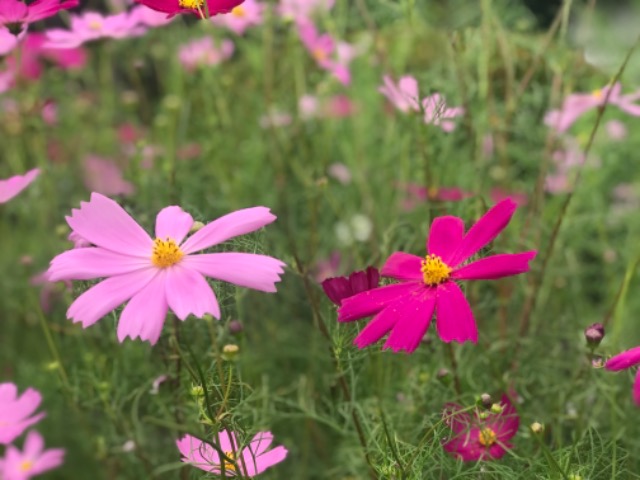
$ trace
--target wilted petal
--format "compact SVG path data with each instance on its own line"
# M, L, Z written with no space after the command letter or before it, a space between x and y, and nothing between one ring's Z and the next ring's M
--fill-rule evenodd
M177 264L167 270L165 286L166 296L169 306L180 320L185 320L189 314L202 318L204 314L208 313L219 319L220 315L219 306L213 291L203 276L198 272Z
M401 281L414 280L421 280L423 276L421 269L423 260L421 257L402 252L394 252L387 260L381 270L381 274L386 277L394 278Z
M476 324L470 307L463 293L459 287L455 282L447 282L437 287L437 300L436 325L438 334L443 341L448 343L454 340L461 343L469 340L476 344L478 338L478 334Z
M395 315L398 319L396 324L393 328L383 348L390 348L395 352L403 350L410 354L417 348L425 334L431 322L436 303L433 289L425 289L422 294L404 298L386 308L385 311L391 310L390 314Z
M499 254L482 259L467 265L452 273L451 278L462 280L490 280L520 274L530 270L529 262L536 256L537 251L530 251L516 254Z
M168 238L173 239L176 243L180 244L192 227L194 222L192 216L177 206L170 206L161 210L158 214L156 218L155 234L157 238L164 239Z

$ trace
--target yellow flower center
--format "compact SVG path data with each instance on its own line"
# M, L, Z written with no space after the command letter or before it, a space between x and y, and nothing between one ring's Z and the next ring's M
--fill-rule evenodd
M328 59L328 57L327 52L323 49L317 48L313 50L313 57L318 61L324 61Z
M204 0L179 0L179 6L183 8L192 9L200 9L204 4Z
M94 31L100 31L102 28L102 22L101 22L97 20L93 20L88 23L89 28Z
M30 470L33 466L33 462L29 460L25 460L20 463L20 467L19 468L21 472L26 472Z
M153 264L158 267L163 268L169 267L179 262L185 254L180 249L177 243L172 239L168 237L164 240L157 238L154 241L151 259Z
M451 268L444 263L440 257L429 253L422 262L421 271L423 275L423 280L426 285L430 286L434 286L442 283L448 279L452 270Z
M601 89L597 89L593 91L592 90L592 94L596 99L600 99L603 95L603 93Z
M479 432L478 436L478 440L480 444L486 447L489 447L495 443L497 439L496 433L492 429L488 428L484 428Z
M436 199L439 192L439 191L438 187L435 187L433 186L428 189L427 194L428 199L432 199L430 200Z
M231 471L235 472L236 470L235 466L232 464L223 460L221 466L221 468L225 470L226 471ZM236 459L234 452L230 451L226 452L224 452L225 456L235 461Z
M241 5L239 5L232 9L231 13L233 16L241 18L245 16L246 15L246 11L244 7Z

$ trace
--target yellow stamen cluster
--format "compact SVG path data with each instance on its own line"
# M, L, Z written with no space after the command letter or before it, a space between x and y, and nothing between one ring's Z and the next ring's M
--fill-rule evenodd
M89 28L94 31L98 31L102 30L103 25L102 22L101 22L97 20L93 20L88 23Z
M488 428L484 428L479 432L478 436L478 440L480 444L486 447L489 447L496 443L497 438L496 434L492 429Z
M245 17L246 13L246 12L245 8L241 5L237 6L231 10L231 14L236 17L241 18Z
M204 4L204 0L179 0L179 6L183 8L192 9L198 9L202 8Z
M151 258L153 264L158 267L163 268L169 267L179 262L185 254L180 249L178 245L174 240L167 237L165 240L159 238L155 238Z
M221 464L222 470L235 472L236 471L236 467L232 464L223 460ZM236 460L236 456L235 456L234 452L230 451L226 452L224 452L225 456L231 459Z
M25 460L21 462L19 468L21 472L28 472L33 466L33 462L29 460Z
M325 50L320 48L317 48L313 50L313 56L316 60L320 62L324 61L328 59L328 55L326 51Z
M597 89L593 91L592 90L592 94L596 99L600 99L603 95L603 93L601 89Z
M421 271L423 275L423 280L426 285L430 286L434 286L442 283L448 279L452 270L444 263L440 257L432 254L426 256L422 262Z

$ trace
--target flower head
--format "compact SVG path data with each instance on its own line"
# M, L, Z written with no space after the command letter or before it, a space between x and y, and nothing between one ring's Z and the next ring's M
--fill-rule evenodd
M344 85L349 85L351 81L351 74L348 66L352 59L356 53L354 48L349 44L342 42L337 42L328 34L319 34L314 24L308 20L300 20L297 22L299 35L302 42L307 49L321 68L329 72L340 82Z
M10 383L2 383L0 386L0 444L7 445L15 440L19 436L29 427L41 420L46 415L43 413L34 414L41 402L42 398L39 392L31 388L24 391L22 395L18 396L16 384Z
M3 0L0 3L0 28L5 27L12 33L17 35L22 32L24 27L29 24L56 14L59 10L73 8L79 5L79 0L68 0L64 1L56 0L36 0L28 4L18 0Z
M606 362L605 367L608 370L613 371L617 371L630 368L635 366L640 365L640 346L638 346L623 352L613 357ZM636 374L636 375L633 387L633 398L636 405L640 406L640 368Z
M195 254L237 236L252 232L274 221L276 217L265 207L248 208L228 214L210 223L186 239L194 223L193 217L176 205L162 209L156 217L155 238L151 238L116 202L98 193L93 193L89 202L82 202L80 208L73 210L67 221L73 232L94 246L73 249L60 254L52 260L48 272L50 281L75 280L106 279L85 292L72 303L66 316L88 328L113 309L128 301L120 316L118 327L118 337L121 342L127 337L140 338L155 344L160 336L165 317L170 308L181 321L191 314L198 317L208 314L220 319L220 310L214 293L204 277L209 277L266 292L275 292L275 283L280 280L284 263L274 258L262 255L234 252Z
M456 124L451 119L464 115L464 108L460 107L448 107L445 102L444 98L439 94L436 93L422 100L422 106L424 110L424 120L426 124L432 124L438 126L445 132L450 132L455 129Z
M181 46L178 53L180 62L187 71L193 71L199 67L214 66L231 57L234 50L234 46L233 42L227 39L222 40L219 45L215 45L212 37L204 37L199 39L193 40Z
M167 13L169 17L179 14L188 13L195 15L201 18L211 17L218 14L229 13L236 7L241 4L246 0L134 0L138 3L145 5L150 8L157 11Z
M54 449L44 450L44 442L42 436L38 433L34 431L30 431L27 436L24 444L24 448L22 452L12 445L8 446L4 459L0 459L0 472L2 480L27 480L46 471L56 468L63 463L65 451L62 449Z
M108 195L121 195L125 196L133 194L135 190L134 186L129 182L123 179L122 172L120 168L114 161L93 155L89 155L84 158L83 166L84 174L84 183L88 190Z
M33 169L22 175L17 175L0 181L0 203L5 203L20 193L25 188L36 179L40 172L40 169Z
M444 421L452 430L454 436L443 444L445 451L465 461L474 461L501 458L512 446L508 441L516 434L519 427L519 418L514 407L507 396L503 395L499 404L494 404L490 410L480 412L476 409L473 414L466 412L460 412L463 408L456 404L447 404L443 413Z
M334 7L335 0L280 0L278 8L278 12L280 16L286 19L303 20L309 20L314 13L322 11L327 12Z
M499 254L468 263L469 259L498 235L508 224L516 209L516 203L508 198L494 206L472 227L465 233L463 220L453 216L437 217L432 223L427 242L427 256L421 257L402 252L393 253L387 260L381 271L382 276L394 278L401 283L381 287L364 292L344 300L338 312L338 321L347 322L374 315L373 319L353 341L360 348L372 344L391 331L384 347L397 351L414 352L426 332L435 312L437 333L443 341L477 342L478 334L472 311L457 281L468 280L495 279L527 272L531 261L538 252L532 251L515 254Z
M322 288L329 299L335 304L339 306L344 299L365 291L370 290L379 286L379 271L373 267L369 267L364 271L358 271L354 272L348 276L327 278L322 283Z
M223 430L218 433L215 443L224 453L227 458L235 461L235 464L221 458L218 452L208 444L201 441L194 437L187 435L175 443L183 456L182 461L187 462L200 469L220 476L224 470L224 476L235 476L239 474L251 478L261 473L270 467L284 460L288 452L285 447L281 446L268 450L273 440L272 432L258 432L247 446L241 449L234 433Z
M392 79L390 76L386 75L383 78L383 85L379 87L378 91L384 95L391 103L395 108L405 113L411 111L420 112L420 103L418 85L417 79L409 75L401 77L397 84Z
M246 30L250 27L260 25L263 21L263 17L264 5L256 0L245 0L242 4L233 8L229 14L212 17L211 22L219 26L225 27L232 31L238 35L243 35Z

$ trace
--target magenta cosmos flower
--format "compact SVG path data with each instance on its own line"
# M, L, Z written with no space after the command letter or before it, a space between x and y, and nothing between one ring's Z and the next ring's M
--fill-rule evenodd
M10 200L17 195L37 178L40 172L40 169L33 169L22 175L17 175L0 181L0 203L4 203Z
M608 370L613 371L617 371L630 368L635 366L640 365L640 346L633 348L625 351L613 357L606 362L605 367ZM640 406L640 368L636 374L636 375L633 387L633 398L636 405Z
M281 446L268 450L273 440L273 435L269 432L258 432L247 446L241 449L234 433L223 430L219 432L216 444L228 458L235 461L235 465L227 461L221 460L219 453L210 445L201 441L194 437L187 435L175 443L183 456L182 461L187 462L200 469L220 476L223 471L225 476L235 476L239 474L246 477L253 477L261 473L268 468L284 460L288 452L285 447Z
M437 333L444 342L463 342L468 341L477 342L478 334L472 311L457 281L466 280L495 279L527 272L531 261L538 252L532 251L515 254L499 254L468 263L469 259L498 235L507 225L516 209L516 203L508 198L494 206L465 234L463 220L453 216L437 217L432 223L427 242L427 256L421 257L402 252L396 252L389 257L381 271L381 275L397 279L400 283L369 290L344 300L338 312L338 322L348 322L375 315L373 319L355 338L354 342L360 349L375 342L391 331L383 348L390 348L395 352L403 350L410 353L416 349L427 330L435 312Z
M37 0L27 5L27 4L19 0L2 0L0 3L0 26L4 26L12 33L17 35L21 32L24 26L34 22L54 15L60 10L65 9L73 8L79 5L79 0L69 0L60 2L60 0Z
M34 414L41 402L42 398L39 392L29 387L22 395L18 396L18 391L16 385L12 383L2 383L0 386L0 444L8 445L24 432L24 430L41 420L46 415L43 413Z
M248 208L228 214L208 224L185 240L194 223L193 217L177 206L170 206L161 210L156 217L155 238L151 238L115 201L94 192L89 202L82 202L80 209L74 209L66 221L76 234L94 246L69 250L53 258L48 272L50 281L105 279L78 297L67 311L67 317L82 324L86 328L123 303L128 301L120 316L117 334L121 342L128 336L156 343L160 336L165 317L170 308L182 321L191 314L199 318L208 313L220 319L220 310L214 293L204 277L209 277L266 292L276 292L275 285L283 271L284 263L274 258L262 255L236 252L194 254L237 236L252 232L274 221L276 217L265 207Z
M183 13L190 13L203 18L211 17L218 14L229 13L236 7L244 2L244 0L134 0L138 3L145 5L154 10L166 13L170 16Z
M519 418L514 407L507 396L503 395L499 404L494 404L489 410L483 411L476 410L473 415L467 412L460 412L464 408L456 404L447 404L443 413L444 421L452 429L453 437L443 444L445 451L464 461L474 461L500 458L513 447L508 441L516 434L519 427Z
M0 477L4 480L27 480L46 471L56 468L63 463L65 451L62 449L44 449L44 442L42 436L35 431L31 431L27 435L22 452L12 445L8 447L4 458L0 460Z

